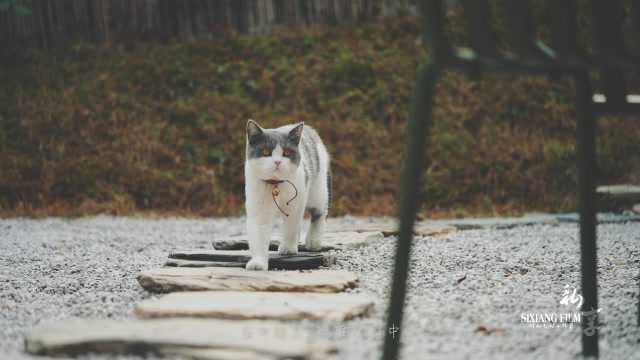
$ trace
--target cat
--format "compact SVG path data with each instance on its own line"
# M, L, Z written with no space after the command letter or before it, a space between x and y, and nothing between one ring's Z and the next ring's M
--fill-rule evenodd
M305 240L306 248L313 252L320 250L331 197L331 182L330 157L318 134L313 128L302 123L286 125L273 129L264 129L255 121L248 119L246 129L245 194L246 198L247 228L251 258L246 265L246 270L268 270L268 251L274 221L278 215L284 217L283 237L278 249L279 254L297 254L299 241L301 237L305 210L309 211L312 219Z

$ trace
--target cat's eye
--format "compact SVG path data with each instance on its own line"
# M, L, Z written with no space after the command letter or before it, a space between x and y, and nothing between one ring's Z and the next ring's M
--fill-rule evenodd
M283 156L288 157L292 156L294 153L294 151L290 149L284 149L283 152Z
M271 149L267 148L263 148L262 151L262 156L270 156L272 152Z

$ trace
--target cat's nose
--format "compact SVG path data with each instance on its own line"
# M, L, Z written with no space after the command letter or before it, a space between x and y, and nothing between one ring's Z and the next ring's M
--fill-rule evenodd
M278 167L281 165L282 161L280 160L275 160L274 162L277 168Z

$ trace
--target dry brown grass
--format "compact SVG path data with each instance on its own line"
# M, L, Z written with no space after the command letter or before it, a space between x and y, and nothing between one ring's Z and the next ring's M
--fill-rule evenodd
M333 157L335 199L332 214L360 214L393 215L409 99L418 63L426 56L418 40L419 26L414 19L389 19L375 23L344 25L331 29L316 28L261 37L230 37L187 44L141 45L131 50L94 48L83 44L59 53L28 52L5 59L0 77L0 215L5 216L76 216L102 213L151 215L222 216L242 214L244 127L247 117L269 126L302 120L318 129ZM425 216L465 216L481 214L514 214L530 210L567 210L575 207L575 125L570 83L531 77L488 77L474 82L458 74L446 73L438 91L429 166L425 168ZM598 181L613 182L638 179L640 121L605 118L600 127Z

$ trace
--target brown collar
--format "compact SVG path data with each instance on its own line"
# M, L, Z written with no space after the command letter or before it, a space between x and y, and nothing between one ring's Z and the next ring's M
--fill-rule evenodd
M292 198L286 202L287 207L298 195L298 191L294 184L288 180L266 179L268 180L262 180L266 183L274 186L272 190L272 197L273 201L276 206L284 215L288 217L290 215L284 211L280 206L276 200L276 198L279 194L278 185L285 182L289 183L293 188L295 192Z

